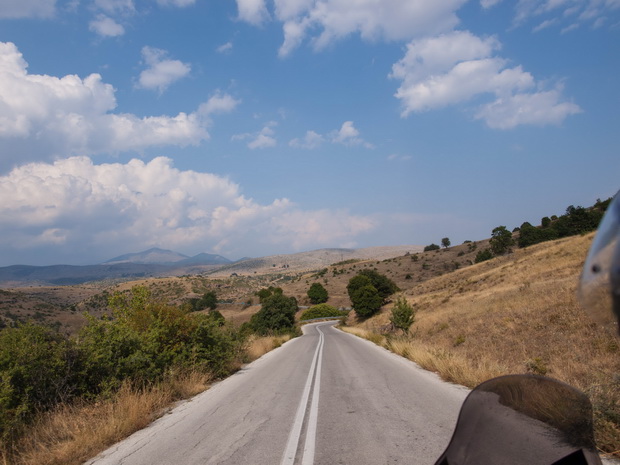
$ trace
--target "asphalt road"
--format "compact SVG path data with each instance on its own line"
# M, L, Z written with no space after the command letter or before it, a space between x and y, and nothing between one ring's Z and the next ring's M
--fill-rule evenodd
M466 389L441 382L435 375L420 369L412 363L366 341L333 328L333 323L319 323L305 326L303 336L288 342L202 394L182 404L147 428L122 441L87 463L91 465L159 465L252 464L267 465L356 464L433 464L449 442Z

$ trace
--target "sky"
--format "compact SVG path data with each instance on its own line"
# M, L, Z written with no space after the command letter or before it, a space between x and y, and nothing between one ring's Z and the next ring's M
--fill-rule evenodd
M543 216L562 215L568 205L585 206L614 195L620 186L620 0L184 0L0 0L0 265L96 264L119 255L159 247L191 256L205 251L234 259L327 248L440 243L445 236L454 244L487 238L496 226L516 227L526 221L536 225Z

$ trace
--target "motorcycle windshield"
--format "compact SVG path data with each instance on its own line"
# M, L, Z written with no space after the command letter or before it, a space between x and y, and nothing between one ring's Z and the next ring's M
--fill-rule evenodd
M595 448L593 432L591 403L584 394L568 385L545 377L533 375L508 375L484 382L470 393L463 404L451 442L435 465L513 465L518 464L541 465L562 465L597 464L601 463Z

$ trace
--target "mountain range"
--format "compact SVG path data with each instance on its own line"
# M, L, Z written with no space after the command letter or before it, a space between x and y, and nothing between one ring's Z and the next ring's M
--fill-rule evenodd
M172 264L179 265L222 265L232 263L232 261L220 255L203 253L190 257L173 251L156 248L152 248L143 252L126 254L111 259L103 263L105 265L110 265L124 263L168 265Z
M285 255L276 255L258 258L244 258L234 262L220 255L202 253L191 257L169 250L154 248L141 252L121 255L99 264L82 266L64 265L41 266L15 265L0 268L0 287L10 288L36 285L47 286L73 285L112 279L127 279L198 274L207 274L219 277L239 275L251 275L278 272L284 269L288 272L299 272L316 270L337 262L354 259L363 260L375 259L380 260L410 253L421 252L422 246L388 246L357 249L324 249Z

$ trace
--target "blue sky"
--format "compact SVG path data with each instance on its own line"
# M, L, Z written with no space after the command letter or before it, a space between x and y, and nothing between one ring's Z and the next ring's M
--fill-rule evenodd
M505 225L511 229L526 221L537 224L543 216L562 214L568 205L590 205L620 189L620 0L612 0L164 0L2 0L0 10L0 264L91 264L125 253L160 247L191 255L202 252L217 253L233 259L324 248L437 243L446 235L455 244L489 237L494 226Z

